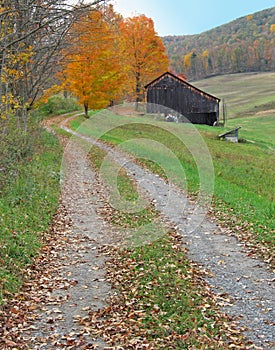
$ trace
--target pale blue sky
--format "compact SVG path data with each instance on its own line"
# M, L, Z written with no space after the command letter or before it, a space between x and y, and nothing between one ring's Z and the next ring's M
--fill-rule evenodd
M111 3L114 4L114 9L125 17L131 17L139 14L143 14L153 19L155 25L155 29L160 36L171 35L176 35L197 34L229 22L240 17L259 11L270 8L275 6L275 0L111 0Z

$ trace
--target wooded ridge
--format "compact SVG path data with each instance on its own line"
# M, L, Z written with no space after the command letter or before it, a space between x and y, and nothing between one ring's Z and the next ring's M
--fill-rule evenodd
M275 6L268 9L245 16L223 25L202 33L194 35L168 36L163 37L163 42L167 50L171 65L171 69L178 73L182 73L186 75L188 79L194 80L212 75L221 74L246 72L257 71L274 71L275 67Z

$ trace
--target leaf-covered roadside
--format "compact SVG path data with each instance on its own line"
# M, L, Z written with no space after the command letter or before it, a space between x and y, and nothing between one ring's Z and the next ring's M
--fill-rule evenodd
M51 227L48 232L44 234L43 245L40 254L24 272L25 277L21 290L16 294L10 295L9 301L0 308L0 350L6 350L53 349L96 349L95 340L89 337L85 328L77 326L77 317L75 317L73 330L68 324L65 333L60 326L68 316L63 306L68 303L70 315L74 315L75 305L72 301L72 289L78 285L78 280L70 277L70 274L64 274L65 268L71 265L73 269L77 269L83 260L79 254L79 250L89 243L89 239L81 234L72 234L72 223L65 207L60 204L58 211L53 219ZM84 314L90 309L88 302L88 306L83 309Z
M227 234L229 236L233 236L244 244L248 252L248 256L254 256L263 260L271 270L274 269L275 263L275 255L274 253L275 249L274 244L275 230L270 229L266 226L262 225L261 227L263 231L261 240L260 238L259 240L260 234L256 232L259 230L259 226L253 222L244 220L241 216L234 212L234 210L224 203L222 201L216 200L216 203L212 203L212 207L209 211L209 216L213 219L218 221L221 227L223 233Z
M39 256L35 259L31 265L24 269L24 278L21 289L18 293L9 295L9 299L0 309L0 349L29 349L25 341L23 332L30 333L34 327L33 324L35 320L33 312L37 309L42 308L48 303L55 302L51 297L51 293L58 285L62 285L69 287L69 282L58 276L57 271L61 267L63 262L58 259L58 252L64 249L67 244L71 243L67 237L70 226L70 222L66 218L66 214L63 207L60 207L55 217L52 222L52 226L48 232L44 234L42 247Z

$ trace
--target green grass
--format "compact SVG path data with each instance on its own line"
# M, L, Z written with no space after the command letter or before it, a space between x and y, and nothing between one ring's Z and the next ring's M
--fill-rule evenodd
M203 126L196 126L208 148L214 165L215 181L213 204L220 219L223 223L235 230L248 235L256 244L260 243L267 247L271 255L274 248L274 232L275 226L274 219L275 215L274 200L275 195L274 182L275 165L274 158L274 127L273 116L267 115L233 119L229 121L230 125L226 129ZM139 157L140 162L162 176L166 176L179 186L185 188L182 169L186 178L188 192L193 195L197 194L201 181L197 167L189 147L194 136L189 125L166 123L150 120L150 126L146 117L128 117L109 114L102 117L93 116L89 124L80 125L83 119L79 118L77 124L79 131L96 137L100 136L102 140L115 145L124 144L127 140L140 139L146 139L153 140L169 148L179 160L182 168L175 166L171 160L169 154L165 153L162 148L151 144L138 145L128 148L135 156ZM217 135L235 125L241 125L240 136L250 141L236 144L217 140ZM174 136L175 130L185 142L182 142ZM118 121L124 124L119 127L115 127ZM101 131L105 129L106 133Z
M87 119L84 114L82 114L78 116L77 117L70 121L70 125L73 130L76 130L83 122L87 121ZM89 116L90 117L91 117L97 113L99 111L95 110L92 110L88 112Z
M70 96L69 95L66 99L62 94L56 94L58 95L51 96L46 103L40 104L38 108L38 112L40 116L60 115L63 114L79 110L80 108L78 104L77 99Z
M225 213L229 208L231 215L232 227L236 221L245 225L249 224L249 230L254 233L257 241L270 243L271 253L274 248L275 210L274 202L275 198L274 173L275 172L274 141L271 136L275 129L271 116L263 116L260 118L245 118L230 120L232 127L238 119L238 124L244 128L239 131L242 139L248 139L250 142L243 142L235 144L228 142L215 140L215 136L222 132L222 129L218 130L208 127L198 127L204 136L212 155L215 168L215 193L214 201L219 209L222 209Z
M241 129L239 131L241 140L246 142L250 142L255 143L256 146L264 148L268 150L275 152L275 136L274 138L275 111L273 114L269 114L255 115L251 117L244 117L236 119L230 120L227 123L227 129L231 129L237 126L241 126ZM272 156L272 153L269 154Z
M51 129L58 135L63 136L69 138L71 137L71 134L67 131L63 129L56 125L52 124L51 125Z
M41 130L33 136L33 147L31 155L17 164L15 171L15 175L8 181L2 191L0 202L0 244L1 248L0 263L0 304L8 293L16 292L21 285L24 273L24 269L31 263L33 259L38 253L42 243L42 233L47 230L52 217L57 209L59 193L59 179L60 163L62 155L59 143L53 135Z
M70 122L70 125L73 130L76 130L86 119L84 115L84 114L77 117Z
M211 127L198 125L197 128L208 138L218 138L218 135L233 129L237 127L242 127L239 131L239 138L240 144L244 143L248 144L252 144L253 147L250 149L255 149L262 148L264 153L271 156L274 156L275 148L274 129L275 113L273 114L263 114L260 116L257 115L249 117L236 118L228 120L225 127ZM230 147L232 146L230 143Z

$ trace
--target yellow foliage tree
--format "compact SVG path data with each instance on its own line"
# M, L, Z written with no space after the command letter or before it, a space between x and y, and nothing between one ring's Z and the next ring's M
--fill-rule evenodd
M16 112L21 112L29 107L29 102L20 89L22 82L24 82L28 73L27 65L30 61L33 54L31 45L30 47L24 48L23 52L15 53L11 52L11 50L7 50L5 54L5 64L1 64L1 78L0 82L1 86L1 97L0 114L0 118L5 119L12 115Z
M209 63L208 65L209 54L208 50L204 50L202 54L204 68L207 73L208 69Z
M120 24L121 40L121 57L124 69L124 73L127 77L126 82L125 89L129 97L134 99L137 102L142 101L144 96L144 86L159 75L168 70L169 66L169 59L161 39L155 31L153 20L143 15L141 15L123 20Z
M275 33L275 24L272 24L270 27L270 31L271 33Z
M88 118L88 110L91 108L95 109L104 108L109 104L111 100L115 99L120 89L122 76L120 66L120 61L115 53L115 44L117 41L117 35L113 27L104 20L103 14L100 10L91 12L74 25L71 30L72 40L71 47L65 53L65 60L64 69L62 72L64 86L69 90L77 97L80 104L84 106L85 114Z
M193 57L193 52L189 52L191 53L186 54L183 59L184 65L187 70L190 69L191 65L192 55Z

